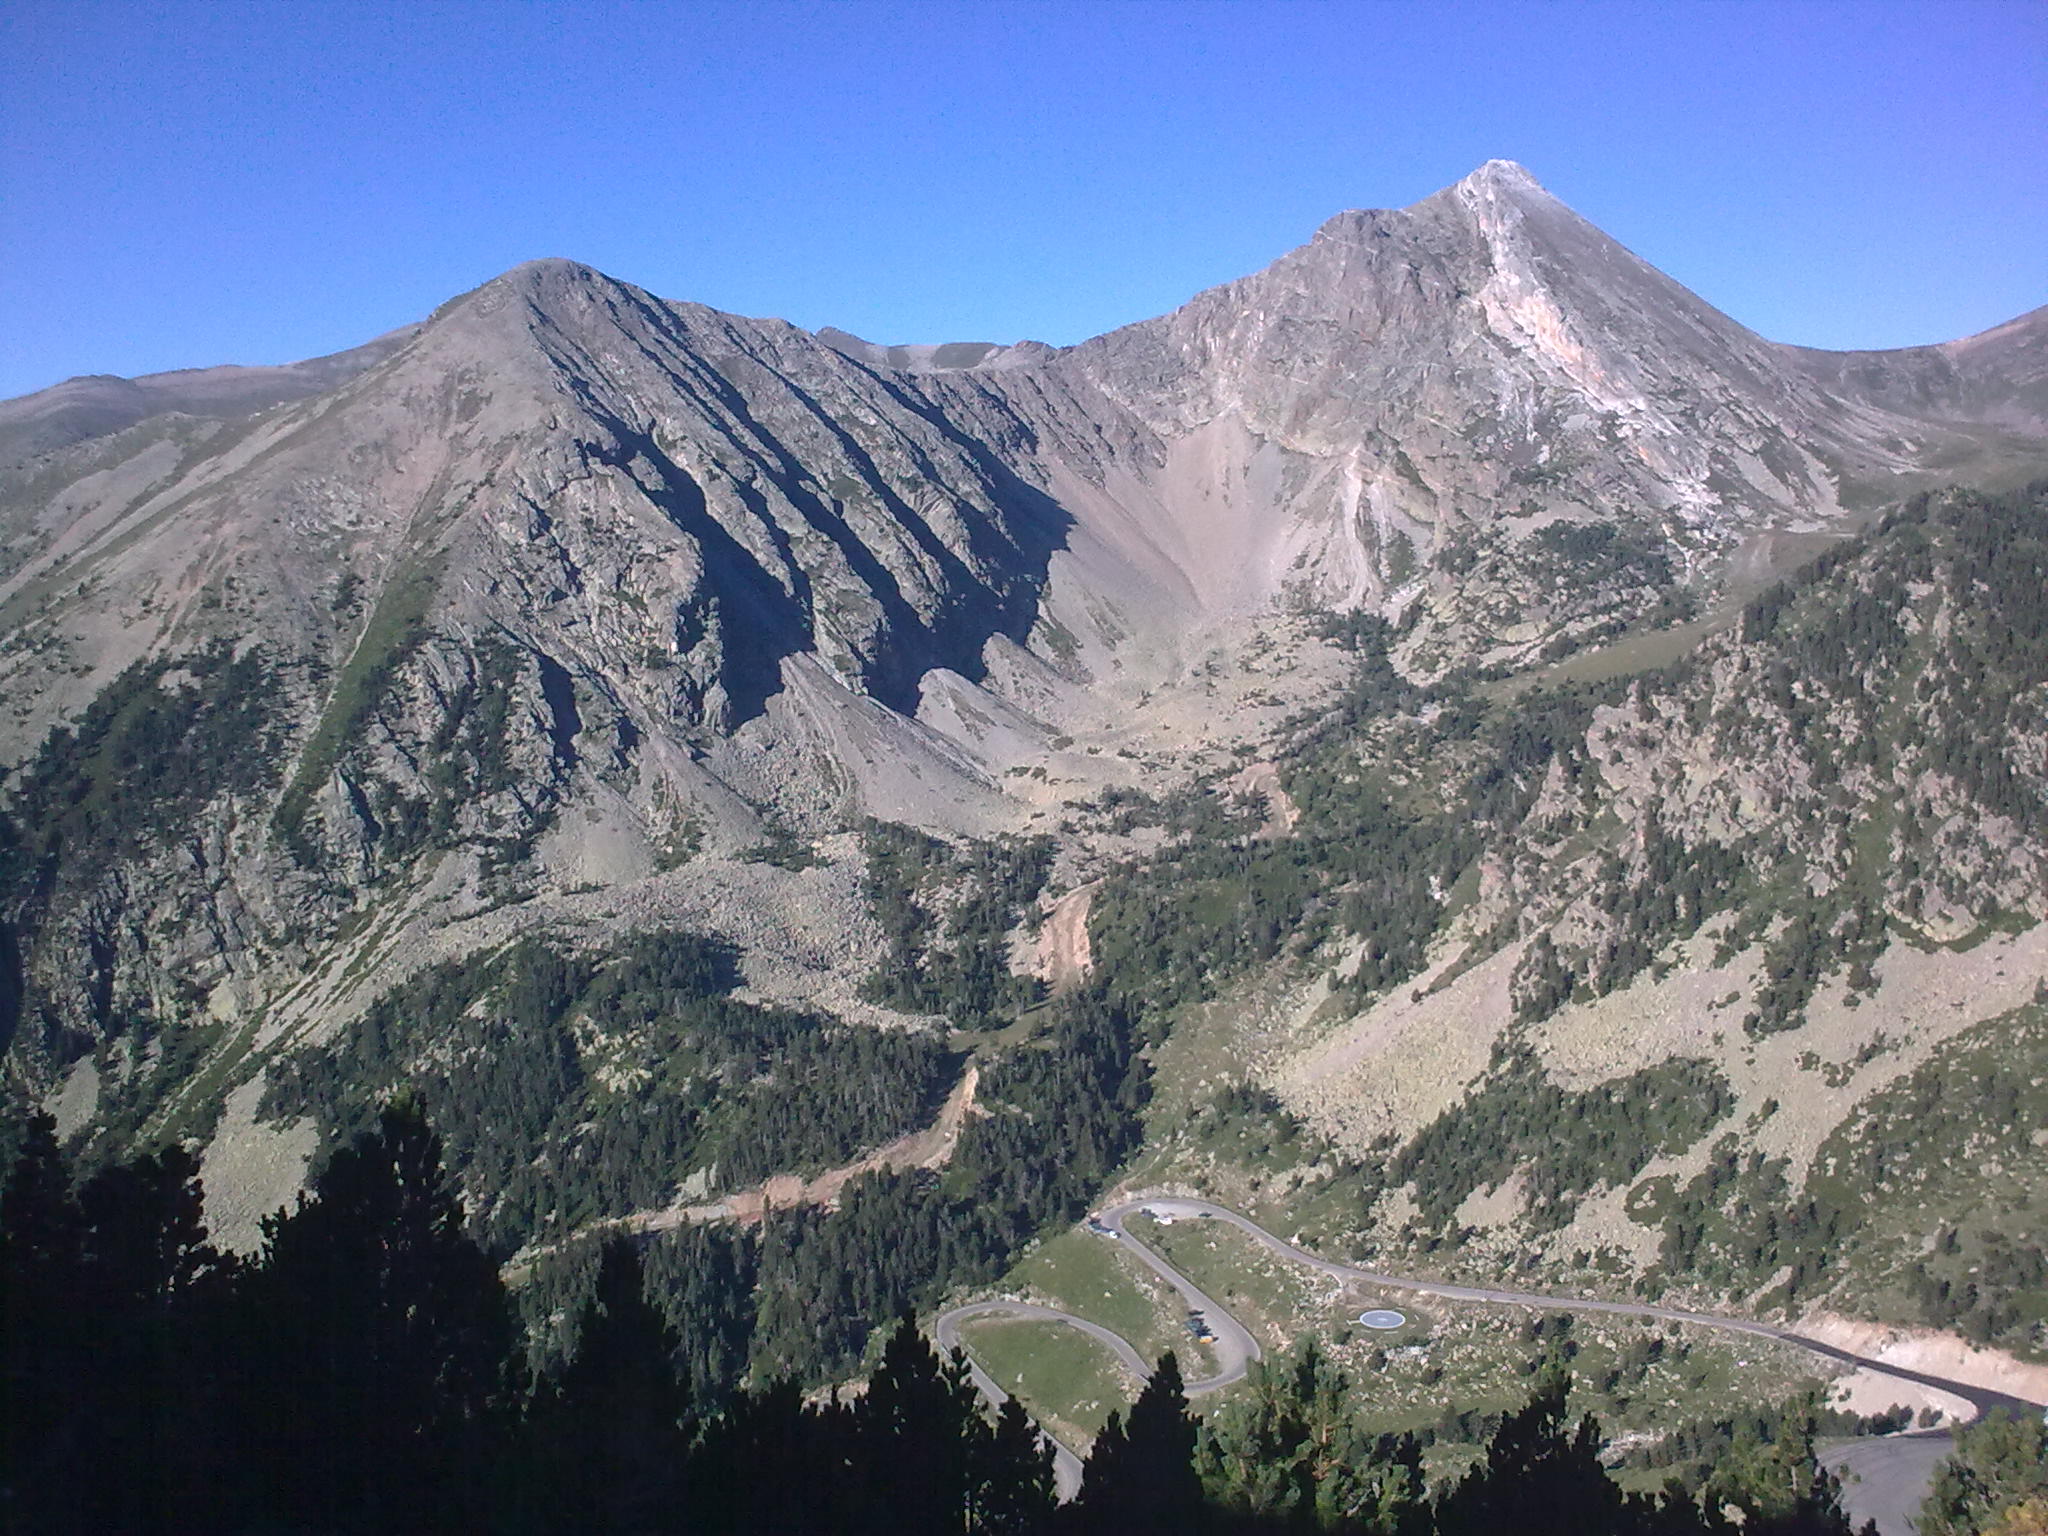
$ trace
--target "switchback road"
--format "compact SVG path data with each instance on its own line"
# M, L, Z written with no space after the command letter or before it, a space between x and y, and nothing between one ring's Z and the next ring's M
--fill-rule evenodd
M1185 1383L1190 1397L1214 1391L1240 1380L1261 1352L1255 1337L1232 1315L1127 1228L1129 1218L1142 1214L1170 1219L1207 1219L1229 1224L1280 1257L1327 1278L1377 1289L1391 1289L1448 1301L1613 1314L1713 1328L1777 1341L1841 1362L1948 1392L1971 1403L1980 1413L1991 1408L2038 1412L2041 1406L2001 1392L1888 1364L1759 1321L1637 1303L1458 1285L1387 1274L1321 1257L1277 1236L1239 1212L1203 1199L1165 1195L1127 1199L1102 1210L1093 1220L1107 1240L1117 1240L1180 1294L1190 1311L1202 1314L1212 1332L1216 1371ZM1057 1309L1019 1302L987 1301L954 1308L938 1318L934 1331L943 1350L961 1347L959 1325L977 1318L1000 1316L1071 1326L1104 1344L1141 1381L1151 1368L1128 1341L1099 1325ZM1932 1467L1931 1448L1945 1436L1897 1436L1853 1448L1837 1458L1846 1468L1876 1479L1887 1459L1877 1445L1893 1446L1899 1472L1920 1478ZM1063 1497L1070 1497L1080 1482L1081 1463L1072 1449L1056 1442L1056 1474ZM968 1353L973 1380L990 1402L999 1406L1005 1394Z

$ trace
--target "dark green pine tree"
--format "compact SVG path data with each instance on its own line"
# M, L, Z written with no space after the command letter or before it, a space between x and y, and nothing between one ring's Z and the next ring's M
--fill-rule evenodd
M383 1111L377 1128L335 1154L293 1211L266 1222L266 1246L245 1287L241 1417L259 1482L258 1497L271 1519L306 1529L459 1529L472 1524L476 1477L507 1399L513 1323L496 1267L465 1233L462 1207L443 1171L440 1142L415 1107L394 1104Z
M230 1267L208 1241L198 1158L186 1148L176 1146L96 1174L79 1193L85 1256L94 1303L116 1311L168 1313Z
M83 1374L91 1371L91 1331L97 1321L78 1305L83 1273L82 1221L56 1141L52 1117L39 1112L29 1120L22 1146L0 1196L0 1521L15 1529L71 1530L79 1528L53 1492L64 1485L61 1468L80 1465L91 1454L93 1429L89 1396L79 1391Z
M1092 1536L1135 1536L1136 1532L1173 1536L1200 1530L1205 1522L1201 1487L1194 1463L1197 1426L1190 1414L1176 1355L1165 1353L1125 1420L1113 1413L1090 1451L1073 1514L1076 1529Z
M1507 1417L1488 1444L1485 1459L1450 1490L1438 1511L1438 1536L1584 1536L1591 1532L1626 1533L1639 1528L1624 1497L1599 1461L1600 1437L1590 1414L1570 1428L1566 1419L1567 1376L1554 1362L1543 1370L1534 1396L1525 1407Z
M1999 1525L2002 1514L2027 1501L2048 1501L2048 1425L2038 1413L2021 1417L1997 1408L1955 1434L1955 1451L1937 1470L1917 1524L1922 1536L1979 1536Z
M1035 1536L1049 1528L1055 1507L1054 1450L1013 1395L1003 1401L992 1432L978 1440L971 1474L972 1494L969 1529L976 1536Z
M1708 1482L1706 1503L1712 1507L1731 1506L1741 1511L1743 1536L1852 1536L1852 1524L1840 1504L1838 1480L1819 1463L1815 1450L1817 1402L1810 1393L1802 1408L1787 1413L1777 1437L1767 1444L1743 1435L1726 1451Z
M233 1451L220 1431L227 1413L206 1330L220 1317L238 1270L207 1241L197 1156L177 1146L98 1173L80 1191L83 1254L82 1287L72 1304L96 1321L92 1369L78 1384L91 1398L97 1457L124 1470L120 1477L77 1480L67 1497L90 1527L101 1530L175 1529L229 1513L218 1501L232 1482Z
M556 1379L540 1384L528 1413L523 1462L539 1483L532 1494L546 1530L634 1534L681 1529L688 1446L685 1393L674 1368L679 1341L663 1315L646 1297L641 1262L630 1238L608 1240L602 1252L594 1292L579 1314L571 1360Z
M1336 1529L1391 1536L1428 1528L1428 1513L1418 1445L1412 1436L1375 1435L1363 1428L1354 1415L1351 1379L1321 1345L1310 1338L1282 1359L1253 1363L1244 1388L1204 1421L1198 1439L1197 1464L1210 1501L1250 1525L1308 1529Z
M853 1488L856 1433L853 1410L835 1400L822 1405L807 1404L795 1379L786 1378L757 1393L739 1393L702 1431L689 1465L692 1528L704 1536L749 1536L769 1532L833 1533L848 1528L865 1498Z
M206 1241L196 1158L180 1147L100 1172L75 1196L47 1115L30 1120L0 1208L0 1528L54 1532L200 1528L220 1520L235 1457L218 1428L225 1417L205 1324L224 1306L233 1269ZM118 1476L78 1477L85 1463L119 1468Z
M970 1503L970 1480L978 1444L989 1436L963 1356L943 1362L918 1330L913 1317L905 1313L887 1342L854 1413L867 1508L862 1528L907 1536L935 1536L962 1531Z

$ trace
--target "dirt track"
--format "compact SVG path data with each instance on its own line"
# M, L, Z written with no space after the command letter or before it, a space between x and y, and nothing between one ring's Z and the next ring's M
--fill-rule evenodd
M856 1161L823 1172L808 1180L793 1174L776 1175L755 1187L706 1202L642 1211L591 1224L570 1235L520 1253L504 1267L509 1284L524 1280L534 1260L602 1232L649 1233L672 1231L689 1224L717 1221L760 1222L768 1210L835 1203L847 1182L861 1174L875 1171L943 1168L952 1158L968 1114L981 1112L975 1104L980 1069L970 1061L931 1125L898 1138Z
M1049 911L1040 926L1033 972L1058 992L1068 991L1079 985L1093 968L1088 923L1092 897L1100 882L1090 882L1064 894Z

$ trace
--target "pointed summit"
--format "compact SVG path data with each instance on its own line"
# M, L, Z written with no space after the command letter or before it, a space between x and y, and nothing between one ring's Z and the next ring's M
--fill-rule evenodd
M1527 206L1536 203L1564 207L1521 163L1499 158L1489 160L1459 180L1402 209L1351 209L1334 214L1317 229L1316 239L1344 238L1373 230L1393 218L1416 215L1452 203L1471 204L1504 200Z
M1496 193L1533 193L1546 197L1552 196L1525 167L1515 161L1497 158L1487 161L1456 184L1457 189L1483 190Z
M626 935L697 934L768 970L776 1005L839 1011L902 947L863 901L846 828L873 818L970 840L1044 833L1089 867L1130 845L1085 810L1112 789L1183 782L1216 757L1292 740L1291 718L1328 718L1347 670L1334 647L1294 646L1324 613L1385 619L1406 676L1541 677L1561 656L1714 604L1904 491L1937 478L2024 479L2048 466L2048 354L2031 319L1955 347L1841 356L1774 346L1722 315L1544 192L1521 165L1496 160L1408 207L1341 215L1315 240L1166 314L1066 348L878 344L661 299L573 260L524 263L368 351L282 370L85 381L0 406L0 743L6 822L40 838L29 883L0 872L0 1066L118 1147L137 1099L97 1099L91 1075L138 1031L219 1018L219 1055L162 1054L150 1093L242 1118L221 1096L315 1040L372 1042L348 1058L377 1081L416 1060L434 1083L468 1061L513 899L520 931L564 957ZM1673 837L1714 825L1770 862L1812 817L1824 853L1859 811L1794 757L1792 781L1820 783L1812 814L1766 791L1788 712L1718 665L1646 716L1675 724L1669 751L1628 740L1582 759L1588 782L1611 765L1615 832L1572 833L1573 847L1628 849L1651 790L1672 782ZM536 1111L464 1181L511 1244L542 1237L558 1198L609 1219L709 1163L665 1140L661 1167L604 1163L640 1144L600 1080L552 1070L583 1026L570 1010L514 1087ZM297 1165L281 1121L208 1150L209 1186L237 1192L208 1219L256 1247L258 1193ZM1544 830L1495 895L1572 925L1604 903ZM371 975L408 988L429 956L456 963L464 1004L376 1044ZM1744 722L1754 759L1698 758L1682 733L1692 706ZM826 1126L848 1157L915 1127L920 1101ZM549 1128L590 1125L588 1185L523 1182L561 1148ZM1350 940L1304 907L1305 975ZM808 871L755 861L766 838L805 851ZM1408 739L1401 725L1360 717L1360 743Z
M567 258L546 257L520 263L440 306L433 318L438 319L465 307L480 304L483 313L491 313L507 299L516 298L543 305L597 285L618 282L588 265Z
M519 263L500 275L499 280L515 280L538 281L549 279L587 279L600 275L592 268L571 258L559 257L542 257Z

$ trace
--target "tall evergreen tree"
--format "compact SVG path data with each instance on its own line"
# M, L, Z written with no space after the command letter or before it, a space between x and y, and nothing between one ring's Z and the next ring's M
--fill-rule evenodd
M1290 1525L1387 1533L1405 1532L1428 1522L1419 1447L1411 1436L1376 1435L1361 1427L1352 1409L1352 1382L1333 1357L1314 1340L1307 1340L1284 1360L1254 1362L1243 1391L1202 1422L1196 1460L1213 1501L1241 1515L1279 1520Z
M49 1499L59 1469L89 1453L91 1428L88 1404L77 1390L81 1372L90 1369L91 1315L77 1305L82 1287L83 1224L48 1114L32 1115L0 1199L0 1399L0 1517L22 1528L73 1529L68 1513Z
M978 1441L971 1475L972 1493L969 1528L977 1536L1035 1536L1049 1527L1055 1507L1054 1449L1013 1396L1003 1400L992 1431Z
M200 1512L219 1509L232 1467L233 1450L223 1444L224 1413L207 1326L217 1318L237 1269L207 1241L197 1156L176 1146L97 1173L80 1192L83 1266L74 1308L96 1319L92 1369L79 1379L95 1424L95 1454L124 1471L119 1478L79 1479L70 1500L88 1525L103 1530L175 1529Z
M231 1269L206 1241L196 1159L181 1147L102 1171L75 1195L47 1115L30 1122L0 1208L0 1469L0 1525L44 1532L179 1529L212 1522L224 1509L232 1452L215 1432L222 1417L205 1325L210 1305L221 1301ZM119 1467L119 1476L78 1476L89 1465Z
M835 1399L823 1404L807 1404L795 1380L785 1378L756 1393L737 1393L719 1416L704 1427L690 1462L691 1516L697 1530L708 1536L744 1536L777 1531L831 1533L847 1529L864 1500L855 1490L855 1428L853 1411Z
M1979 1536L1994 1529L2007 1511L2029 1500L2048 1501L2048 1423L2038 1413L2020 1418L1999 1410L1957 1431L1954 1451L1939 1467L1917 1525L1924 1536Z
M263 1499L273 1517L315 1529L440 1529L461 1526L471 1478L506 1397L513 1327L496 1266L465 1233L461 1205L444 1172L439 1141L415 1106L386 1107L376 1129L337 1152L293 1211L265 1222L265 1249L247 1285L249 1331L242 1375L244 1428L258 1445Z
M684 1422L686 1398L675 1371L676 1337L659 1310L646 1299L641 1261L630 1239L616 1238L605 1244L593 1295L579 1314L571 1359L559 1377L538 1387L527 1420L529 1464L543 1473L543 1485L536 1491L550 1530L636 1534L681 1528L688 1438Z
M1744 1536L1852 1536L1852 1524L1840 1504L1838 1480L1821 1465L1816 1454L1817 1399L1811 1394L1786 1416L1777 1436L1766 1446L1748 1431L1738 1437L1707 1482L1707 1503L1712 1507L1730 1506L1741 1511Z
M1600 1438L1595 1420L1588 1414L1574 1428L1568 1425L1566 1410L1568 1379L1561 1366L1546 1365L1530 1403L1505 1419L1487 1447L1484 1461L1455 1485L1441 1503L1437 1520L1440 1536L1497 1536L1506 1531L1521 1536L1583 1536L1590 1532L1624 1533L1635 1528L1622 1494L1599 1461Z
M1127 1533L1181 1533L1198 1531L1204 1523L1202 1491L1194 1463L1197 1427L1190 1413L1176 1356L1171 1351L1164 1355L1132 1407L1127 1422L1113 1413L1090 1451L1074 1513L1082 1532L1121 1536Z
M978 1442L988 1434L963 1355L943 1363L906 1313L887 1342L856 1409L858 1443L869 1510L868 1529L908 1536L935 1536L962 1531L969 1504L970 1473Z

